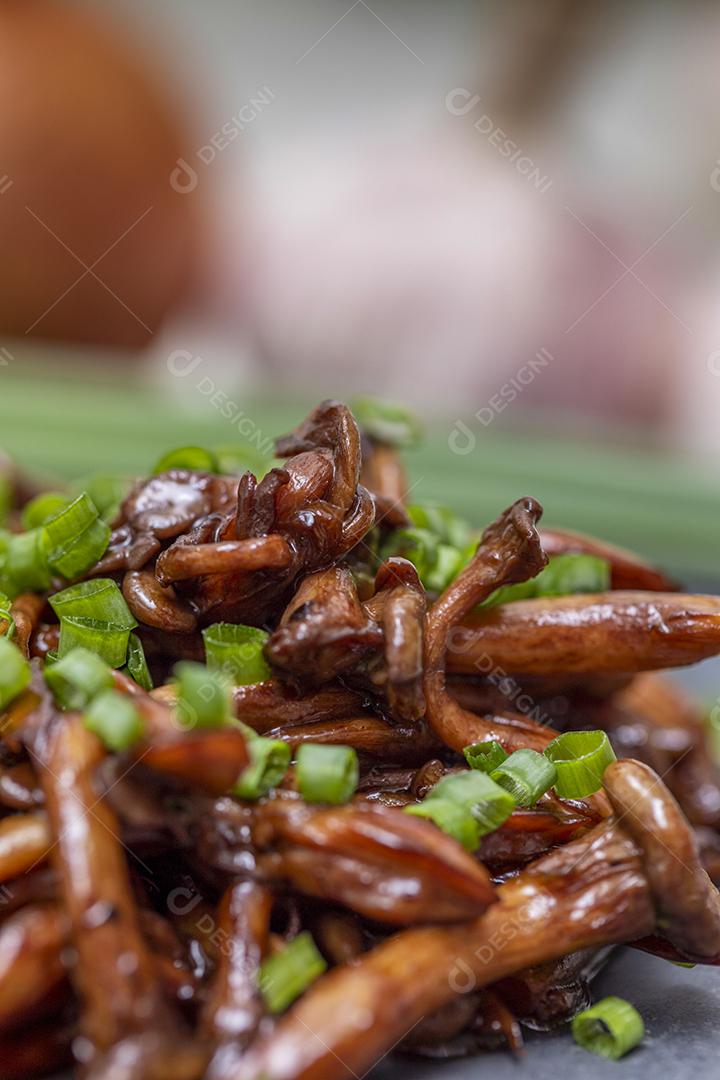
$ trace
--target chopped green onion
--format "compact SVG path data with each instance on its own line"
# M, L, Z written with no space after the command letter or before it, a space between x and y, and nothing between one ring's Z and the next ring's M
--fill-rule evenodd
M153 680L147 662L141 640L136 634L131 633L128 642L126 666L122 669L140 686L147 691L153 690Z
M241 624L217 623L203 630L207 664L210 669L223 671L238 685L247 685L261 682L270 678L271 671L263 655L263 649L269 635L261 629Z
M442 592L456 577L473 556L477 545L469 540L470 532L466 523L446 507L428 505L416 505L408 509L413 525L409 527L395 530L389 534L378 553L381 560L396 555L409 559L415 566L425 588L434 592Z
M175 469L216 473L220 473L220 467L216 455L210 450L196 446L186 446L171 450L161 457L156 463L153 469L153 474L157 475Z
M600 1056L613 1060L619 1059L639 1044L643 1039L645 1032L644 1024L640 1014L628 1001L610 995L590 1008L578 1014L572 1021L572 1033L575 1040L581 1047Z
M582 798L594 793L602 786L602 780L605 769L616 758L608 737L604 731L595 730L591 731L566 732L554 739L545 749L544 754L553 764L558 775L554 785L557 795L562 798Z
M413 563L424 586L430 590L440 592L455 578L465 563L465 553L447 544L440 542L437 537L426 528L410 527L393 531L379 552L382 559L397 555L405 557Z
M115 690L106 690L99 694L90 704L84 716L85 726L99 737L110 750L117 752L127 749L141 738L144 728L143 720L130 697Z
M47 520L55 515L72 501L70 496L61 492L49 491L38 495L28 502L23 509L21 519L24 529L29 530L44 525Z
M258 799L278 785L289 768L291 756L290 744L278 740L257 736L247 741L247 745L250 761L239 777L233 789L233 794L240 798L252 800Z
M26 689L30 682L31 676L30 665L17 647L4 636L0 640L0 712L7 708L10 703Z
M431 820L436 826L459 842L467 851L475 851L479 845L480 837L480 828L478 823L467 808L448 798L427 798L419 804L406 806L403 812Z
M536 579L532 579L527 581L501 587L497 589L478 606L481 608L499 606L503 604L522 600L535 598L537 595Z
M409 527L395 530L390 534L379 553L381 560L396 555L405 557L412 561L416 567L419 575L423 580L432 570L437 560L437 551L439 544L437 537L429 530L417 527Z
M70 586L50 597L50 603L58 618L70 617L93 619L104 622L116 627L129 630L134 629L137 625L116 582L108 578L97 578Z
M491 772L491 778L512 795L519 806L533 806L544 793L555 784L556 776L555 767L547 757L531 749L518 749Z
M318 950L309 931L303 931L287 944L282 951L266 959L261 965L259 975L259 987L268 1010L274 1014L283 1013L327 968L327 964Z
M88 495L84 492L44 524L48 546L48 561L51 567L66 578L74 578L91 568L102 556L107 548L111 533L109 526L101 520L97 509Z
M300 746L297 755L296 773L299 790L304 800L310 803L340 804L348 802L356 788L359 774L357 752L351 747L322 744L305 743Z
M357 396L349 403L358 424L368 436L377 441L391 446L404 447L416 446L422 439L422 428L416 416L409 410L399 405L369 396Z
M11 602L8 596L0 591L0 636L10 639L13 637L15 630L15 623L11 611Z
M205 728L222 726L231 718L231 685L220 672L210 670L204 665L189 661L183 661L175 665L174 671L177 687L177 708L179 719L184 726Z
M535 579L538 591L537 595L550 597L574 594L599 592L607 590L610 586L611 580L610 563L605 559L596 555L576 553L554 556Z
M426 801L437 798L448 799L463 807L470 812L478 824L481 836L493 831L503 824L515 808L515 801L511 794L492 780L487 774L474 770L470 770L449 775L440 780L429 792Z
M45 669L45 679L59 705L66 710L84 710L98 694L113 687L113 678L109 666L95 653L83 648L76 648Z
M478 770L489 774L506 760L508 756L502 746L497 741L486 741L479 743L473 744L464 748L463 754L470 768Z
M437 546L434 564L425 574L423 582L429 590L440 593L457 577L465 564L465 557L463 552L447 544L442 543Z
M60 634L58 650L58 658L63 658L75 649L80 647L95 653L112 668L121 668L126 662L130 630L96 619L65 617L60 620Z
M441 541L459 550L464 550L470 541L470 527L467 522L449 508L441 505L429 503L425 504L414 504L407 507L408 516L415 527L429 531Z
M0 576L0 580L3 590L13 598L22 592L45 592L50 584L50 574L48 566L46 540L44 528L37 528L27 532L10 535L4 542L4 554Z
M529 581L502 587L491 594L481 606L493 606L524 599L606 591L610 586L610 563L601 557L587 554L566 554L553 557L538 575Z
M98 578L71 586L50 597L50 603L60 620L59 656L63 657L76 647L80 646L96 653L113 668L121 668L126 662L130 633L137 624L128 607L116 582L111 579Z

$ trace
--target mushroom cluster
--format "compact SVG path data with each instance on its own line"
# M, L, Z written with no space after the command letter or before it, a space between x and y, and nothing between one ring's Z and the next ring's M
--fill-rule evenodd
M0 1070L5 1080L42 1076L73 1064L89 1080L333 1080L362 1075L389 1051L442 1058L522 1043L524 1026L548 1030L570 1020L590 1004L590 981L614 945L627 944L679 962L720 964L720 777L699 712L660 671L720 653L720 598L684 594L656 568L600 540L539 526L542 507L522 497L474 538L443 508L408 505L405 473L391 437L333 401L322 403L294 432L277 441L278 463L262 476L178 465L134 482L106 525L69 497L44 518L36 494L17 481L9 531L0 534ZM22 553L33 551L34 587L22 587Z

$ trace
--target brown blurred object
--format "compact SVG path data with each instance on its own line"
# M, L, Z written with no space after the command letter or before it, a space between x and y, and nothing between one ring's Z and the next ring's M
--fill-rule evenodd
M20 335L131 346L145 345L169 311L187 295L199 265L201 212L197 194L185 195L175 192L168 181L178 158L191 155L171 106L122 34L87 14L51 0L0 0L0 245L0 331Z

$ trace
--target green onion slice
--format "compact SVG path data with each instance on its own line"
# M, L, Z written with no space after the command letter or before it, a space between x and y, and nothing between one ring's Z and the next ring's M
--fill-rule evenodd
M470 541L470 527L468 523L448 507L437 504L424 503L407 506L407 513L413 525L430 532L439 538L439 540L457 549L464 550Z
M479 844L481 834L479 824L468 809L451 799L434 797L426 799L421 803L404 807L404 812L412 815L431 820L436 826L459 842L468 851L475 851Z
M405 557L413 563L424 586L429 590L440 593L455 578L466 562L465 552L440 541L435 534L426 529L413 526L393 531L383 545L379 553L381 560L396 555Z
M148 691L153 689L153 680L147 662L141 640L136 634L131 633L128 640L127 659L123 671L133 679L139 686Z
M97 578L70 586L50 597L50 603L59 619L69 617L93 619L128 631L134 629L137 625L116 582L111 579Z
M440 780L429 792L426 801L437 798L449 799L469 811L478 824L481 836L493 831L503 824L515 808L515 801L511 794L495 782L487 774L474 770L449 775Z
M242 799L256 800L265 795L279 784L289 768L291 756L290 744L278 740L257 736L247 741L247 747L250 761L239 777L233 789L233 794Z
M318 950L311 934L306 930L299 934L280 952L262 962L259 974L259 987L268 1009L273 1014L283 1013L327 968L327 964Z
M48 561L51 567L66 578L74 578L88 570L102 557L109 543L111 531L108 525L101 520L97 509L88 494L84 492L44 524L48 546Z
M216 456L211 450L196 446L186 446L173 449L162 456L156 463L153 469L153 474L157 475L175 469L216 473L220 473L220 466Z
M113 680L110 668L97 654L86 649L77 647L45 669L45 679L60 707L66 710L84 710L99 693L112 688Z
M304 800L309 803L343 804L350 800L357 785L359 773L357 753L354 748L334 745L306 743L300 746L297 756L296 773L299 790Z
M565 595L606 591L610 587L611 579L610 563L599 556L578 553L553 556L546 567L533 579L529 581L501 587L489 596L481 606L494 606L519 600L540 597L555 597Z
M217 623L203 630L207 664L210 669L223 671L236 685L247 685L261 682L270 678L271 671L263 655L263 649L269 635L261 629L241 624Z
M96 653L113 668L121 668L126 663L130 632L137 624L128 607L116 582L111 579L98 578L71 586L50 597L50 603L60 620L60 639L58 651L60 657L65 657L73 648L82 647Z
M95 619L69 617L60 619L60 632L58 655L61 659L78 647L94 652L107 664L113 668L122 668L126 662L130 630Z
M4 710L8 705L26 689L30 682L31 676L30 665L17 647L4 636L0 640L0 712Z
M554 556L535 579L538 596L554 596L605 591L610 587L611 580L610 563L602 557L589 554L576 553Z
M416 525L392 531L382 545L378 553L381 560L396 555L404 556L413 563L425 588L434 592L442 592L449 585L472 558L477 544L465 542L461 547L452 542L453 535L458 539L463 524L458 518L453 526L447 522L440 533L427 526L439 524L424 509L419 513L420 508L416 508L416 521L424 521L427 525ZM438 514L443 508L434 508Z
M49 519L55 516L72 501L71 497L60 492L48 491L38 495L28 502L23 509L21 516L21 521L24 529L29 530L42 526Z
M174 672L177 688L177 712L182 725L189 728L198 727L202 728L223 726L231 718L231 685L220 672L210 670L204 665L189 661L183 661L175 665Z
M465 564L465 557L463 552L447 544L440 543L436 550L434 565L426 572L423 582L429 590L440 593L457 577Z
M645 1033L644 1023L640 1014L629 1002L617 997L609 996L576 1016L572 1022L572 1033L575 1040L581 1047L600 1056L614 1060L621 1058L641 1042Z
M93 699L86 711L84 717L85 726L97 735L110 750L117 752L127 749L141 738L144 728L143 720L130 697L115 690L105 690ZM57 664L49 670L55 670Z
M562 798L582 798L597 792L602 785L603 774L608 765L616 759L608 737L604 731L595 730L589 731L567 732L557 737L546 747L544 754L556 769L557 777L554 785L557 795Z
M463 754L470 768L478 770L489 774L504 762L508 757L507 753L497 741L485 741L467 746L463 750Z
M422 439L422 428L416 416L408 409L395 403L382 400L369 396L356 396L349 404L359 425L367 435L379 442L398 447L407 447L416 446Z
M50 574L48 566L46 539L44 528L36 528L24 533L10 534L4 542L4 555L0 579L3 590L13 598L22 592L45 592L50 584Z
M531 749L521 749L516 751L491 772L491 778L512 795L519 806L533 806L544 793L555 784L557 775L554 764L545 756Z

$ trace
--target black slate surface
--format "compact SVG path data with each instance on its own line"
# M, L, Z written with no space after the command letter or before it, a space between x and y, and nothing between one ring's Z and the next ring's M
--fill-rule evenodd
M594 984L596 997L613 994L630 1000L641 1012L646 1026L646 1037L642 1045L619 1062L608 1062L585 1051L575 1044L568 1028L549 1034L527 1035L525 1055L517 1059L502 1051L454 1062L433 1062L395 1056L388 1058L369 1074L366 1080L480 1080L483 1076L493 1080L639 1080L710 1080L720 1078L720 970L701 967L683 969L657 958L628 949L618 951Z

